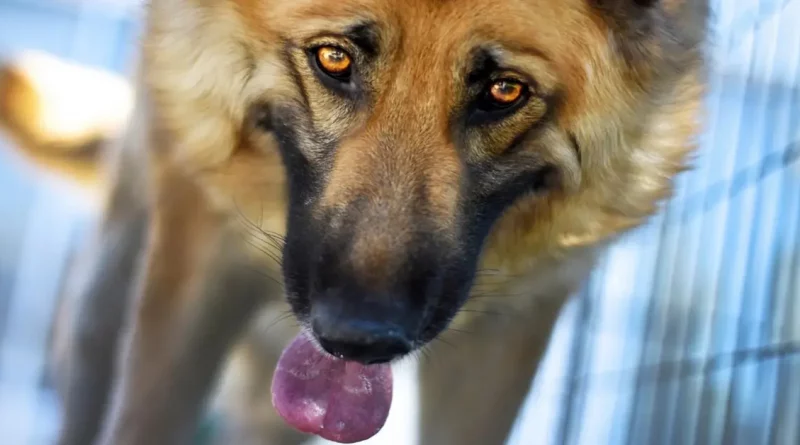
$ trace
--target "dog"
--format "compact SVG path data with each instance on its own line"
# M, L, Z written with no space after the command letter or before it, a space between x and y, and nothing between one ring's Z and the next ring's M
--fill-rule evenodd
M688 166L701 126L707 66L708 3L704 0L292 0L151 0L146 8L144 33L130 86L82 71L86 86L79 88L65 76L52 79L78 99L110 85L104 104L69 131L45 123L54 118L52 93L27 65L11 61L4 66L0 86L0 115L19 152L48 169L73 176L102 193L97 227L71 272L55 327L53 355L64 414L59 445L168 445L190 443L210 405L220 413L219 444L296 444L314 435L349 444L374 436L386 422L392 398L392 363L407 357L419 357L421 443L439 445L499 445L505 441L531 383L562 306L587 280L599 255L621 235L645 222L671 194L674 177Z

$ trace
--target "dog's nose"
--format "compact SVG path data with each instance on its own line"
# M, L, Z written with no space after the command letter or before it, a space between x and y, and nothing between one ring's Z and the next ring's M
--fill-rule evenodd
M411 337L407 329L397 322L397 313L388 308L372 305L367 308L361 307L359 311L334 310L324 302L315 302L311 311L311 327L321 347L331 355L343 359L368 364L385 363L409 353L412 349Z

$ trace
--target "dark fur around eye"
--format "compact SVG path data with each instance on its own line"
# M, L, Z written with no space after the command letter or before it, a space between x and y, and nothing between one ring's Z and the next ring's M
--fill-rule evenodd
M529 101L530 93L528 86L523 87L522 93L518 99L509 103L503 103L499 102L493 98L490 91L491 86L495 81L486 86L469 106L466 123L471 126L478 126L493 123L509 117L525 105Z
M324 69L320 64L318 57L318 52L322 46L316 46L306 50L309 65L312 70L318 79L325 87L338 94L351 94L356 92L355 75L355 67L350 67L346 72L339 74L330 72ZM344 52L350 56L348 52L340 48L337 48ZM355 59L350 55L351 60L355 63Z

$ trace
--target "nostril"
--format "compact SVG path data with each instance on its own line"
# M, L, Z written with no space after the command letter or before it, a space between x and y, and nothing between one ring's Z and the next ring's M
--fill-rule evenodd
M356 319L340 319L335 322L331 323L323 317L315 317L312 322L312 329L322 348L331 355L347 360L357 361L366 364L386 363L398 357L408 354L412 349L412 344L404 330L390 324Z
M374 364L385 363L409 353L411 350L409 342L391 340L387 341L378 341L370 343L366 343L357 341L337 340L332 340L325 337L318 337L321 346L330 354L345 360L356 361L365 364Z

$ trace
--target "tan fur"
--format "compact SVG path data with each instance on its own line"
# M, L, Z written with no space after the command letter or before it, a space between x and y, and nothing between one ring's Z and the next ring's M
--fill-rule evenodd
M356 221L349 261L363 286L378 290L395 276L414 241L420 210L445 245L454 245L462 229L458 205L465 171L464 162L494 162L525 129L551 112L544 97L559 97L552 120L529 145L539 165L555 165L559 174L547 179L547 192L520 197L494 224L482 251L471 298L451 325L477 332L473 338L448 335L448 341L464 344L460 353L432 350L446 362L438 372L423 366L423 444L502 444L564 300L583 284L604 246L654 213L694 146L704 82L701 60L686 56L691 67L669 79L660 71L675 53L654 38L630 49L620 36L627 0L607 0L608 18L586 0L532 0L406 1L401 8L389 0L286 1L268 0L153 0L149 8L137 82L137 107L111 157L113 192L101 227L112 233L118 227L109 210L135 201L147 211L147 242L133 288L136 303L127 325L125 365L116 384L119 391L101 437L109 444L142 444L155 437L163 443L178 443L192 424L195 411L174 409L160 416L145 407L170 400L164 388L184 369L169 354L182 354L185 341L206 336L210 327L199 323L217 300L216 288L243 269L280 282L280 236L286 232L286 176L275 136L253 126L254 107L269 100L307 101L311 123L320 137L338 142L317 211L338 214L361 200L369 217ZM185 354L196 359L211 357L203 372L215 370L214 353L228 356L215 404L228 418L227 436L243 443L294 443L301 438L284 431L271 408L267 386L279 349L295 331L289 322L264 333L265 320L288 310L279 291L261 283L267 305L246 335L236 334L236 347ZM282 41L302 45L344 29L357 17L382 24L381 53L366 78L373 91L369 108L346 105L316 80L302 53L284 49ZM464 75L473 45L490 41L498 58L535 79L537 94L525 109L488 130L468 129L458 142L451 133L452 111L465 101ZM114 140L120 128L82 123L64 134L19 122L38 122L50 103L36 101L41 89L16 67L6 65L0 88L0 116L15 136L81 147L89 136ZM313 163L327 163L307 128L296 128L301 152ZM685 2L665 0L662 11L672 22L689 23L677 17ZM496 412L477 405L503 390L514 396L499 396ZM469 389L489 379L511 381L506 387L485 386L485 392ZM669 87L669 98L649 90L657 80ZM328 229L333 233L350 223L333 216ZM187 389L172 396L187 403L196 396ZM65 432L60 445L76 445ZM498 320L488 315L493 311L508 315ZM93 91L80 88L76 91L91 98Z
M68 177L88 188L97 188L99 179L97 169L99 146L120 132L130 114L133 98L130 87L124 78L105 71L71 63L38 51L26 51L0 67L0 126L13 138L15 143L26 148L24 156L37 164L45 164L48 169Z

